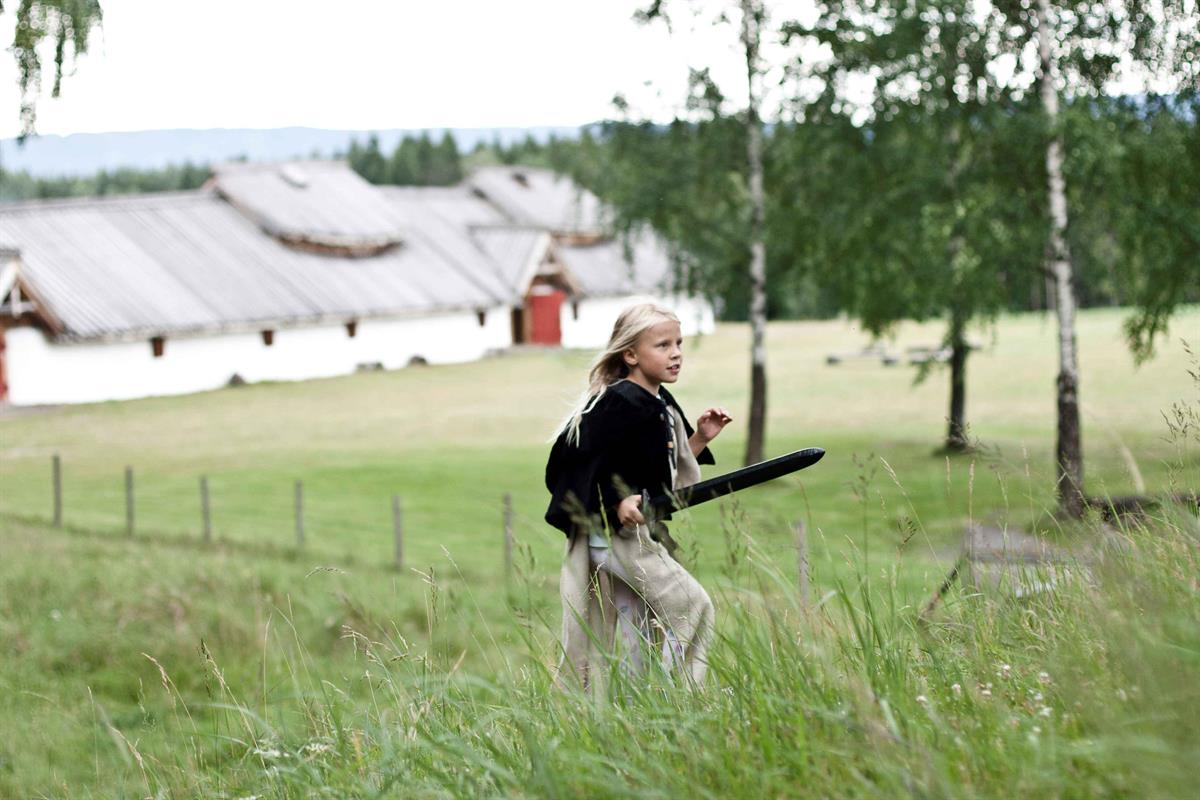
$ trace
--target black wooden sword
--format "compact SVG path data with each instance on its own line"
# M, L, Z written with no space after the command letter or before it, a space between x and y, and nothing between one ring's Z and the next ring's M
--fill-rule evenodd
M723 496L787 475L815 464L824 456L825 450L821 448L806 448L702 481L676 491L652 497L649 501L643 500L642 509L644 514L648 511L654 516L693 507ZM643 490L642 497L646 498L649 494Z

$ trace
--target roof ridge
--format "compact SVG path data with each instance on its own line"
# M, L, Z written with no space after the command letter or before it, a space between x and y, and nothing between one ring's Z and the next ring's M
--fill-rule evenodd
M300 166L335 167L353 169L346 158L318 158L314 159L298 158L263 161L242 161L230 160L213 163L210 168L214 173L220 170L240 171L263 170L278 170L285 166Z
M471 168L468 172L468 177L476 173L486 171L540 172L562 177L571 177L565 173L562 173L551 167L515 164L485 164Z
M469 194L472 188L464 182L447 185L409 185L387 184L373 184L376 188L388 191L421 191L436 192L465 191Z
M57 198L40 198L9 202L0 202L0 215L20 212L65 209L84 207L108 207L127 205L137 205L155 201L182 202L205 199L219 199L211 189L199 188L200 189L81 197Z
M480 231L499 231L526 232L530 231L539 233L544 232L549 233L548 229L542 226L531 223L507 222L498 222L494 223L471 223L466 226L469 232Z

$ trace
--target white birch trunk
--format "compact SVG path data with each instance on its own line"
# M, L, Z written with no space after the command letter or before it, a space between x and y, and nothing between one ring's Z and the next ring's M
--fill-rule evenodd
M1050 133L1046 156L1051 224L1048 254L1048 271L1054 281L1054 302L1058 323L1060 369L1057 380L1058 433L1056 450L1057 468L1057 486L1060 512L1072 517L1080 517L1084 510L1082 453L1078 397L1078 365L1075 329L1075 302L1072 283L1072 266L1066 235L1068 219L1063 166L1062 136L1059 127L1059 103L1048 0L1038 0L1036 13L1040 62L1040 96Z
M750 282L749 316L752 338L751 361L750 410L745 460L748 465L764 459L766 403L766 364L765 335L767 311L764 231L765 205L763 185L762 134L759 112L761 73L758 54L760 39L759 23L762 15L761 0L741 0L742 20L742 42L745 54L748 92L746 119L750 201L751 205L749 278Z

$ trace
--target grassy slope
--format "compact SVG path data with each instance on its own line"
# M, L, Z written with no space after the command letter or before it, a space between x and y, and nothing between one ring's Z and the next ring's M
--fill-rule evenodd
M61 452L66 466L68 522L101 534L55 533L34 523L4 522L1 727L18 731L0 750L0 795L96 786L136 790L140 773L111 732L120 731L171 775L221 773L222 739L184 753L178 746L185 719L154 686L160 677L145 652L162 662L201 726L225 724L202 698L222 696L197 647L202 638L233 686L253 687L247 703L265 718L296 710L287 695L354 673L363 665L341 633L346 625L380 640L429 644L429 580L386 570L391 551L388 497L397 490L405 498L408 564L436 570L442 622L429 656L439 667L463 657L463 671L492 676L529 658L514 619L530 618L541 648L552 638L555 570L560 538L541 524L544 439L585 367L585 354L521 354L473 364L84 407L0 419L0 511L36 518L49 510L49 454ZM940 373L914 388L910 369L864 364L824 367L824 354L859 347L863 339L843 323L781 323L771 328L771 451L819 443L831 454L800 481L783 482L681 521L702 580L719 591L737 591L739 579L728 567L732 529L749 524L765 558L793 575L790 524L800 516L811 520L813 577L819 592L862 570L866 548L870 574L892 569L891 597L902 605L924 594L939 577L968 513L1030 519L1047 507L1053 419L1054 334L1048 319L1028 316L1005 320L970 365L968 409L974 433L987 448L981 458L946 461L929 455L941 435L946 383ZM1169 342L1158 359L1134 372L1119 335L1118 313L1090 312L1080 319L1089 490L1125 492L1133 486L1121 446L1133 454L1151 490L1164 487L1174 449L1163 441L1159 412L1191 392L1180 345ZM716 335L691 343L679 396L693 415L709 402L744 408L746 333L740 326L723 326ZM533 578L504 601L499 534L500 496L514 494L522 563ZM270 551L165 543L162 538L197 533L196 477L210 475L217 534L231 542L269 545ZM310 548L301 555L290 554L292 480L306 480ZM141 542L123 542L122 466L137 470ZM741 446L737 425L715 447L722 466L736 465ZM935 342L936 327L902 328L897 345ZM1176 331L1198 330L1200 315L1193 311L1176 322ZM904 488L896 488L880 458L893 467ZM341 686L353 696L364 687L351 681ZM346 572L311 570L337 564Z

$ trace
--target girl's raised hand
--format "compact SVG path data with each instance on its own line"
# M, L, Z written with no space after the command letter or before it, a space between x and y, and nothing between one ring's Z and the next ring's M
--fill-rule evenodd
M719 435L725 426L731 422L732 418L724 407L710 407L701 414L697 421L696 432L705 443L710 442Z

